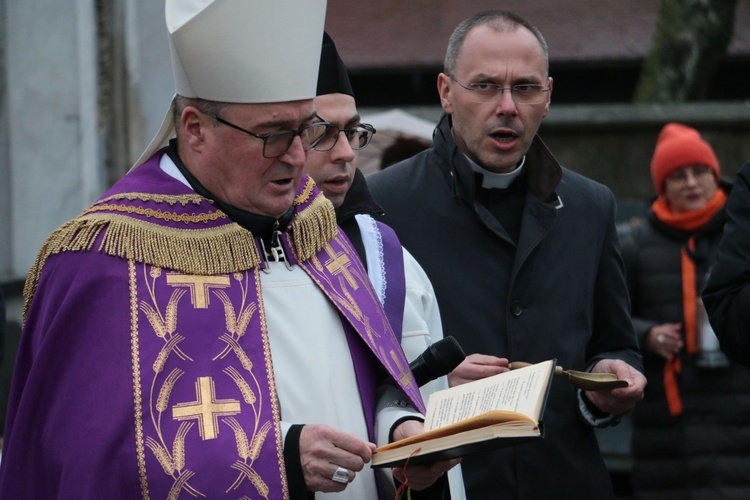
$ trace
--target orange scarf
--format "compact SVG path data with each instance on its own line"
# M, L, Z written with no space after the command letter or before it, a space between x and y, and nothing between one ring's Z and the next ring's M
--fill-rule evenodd
M690 236L686 246L681 249L682 288L685 338L686 351L691 354L698 352L696 327L697 315L697 293L698 285L696 278L695 266L692 255L695 249L695 236ZM663 195L659 196L652 206L652 211L659 220L670 227L683 231L692 233L704 226L723 208L727 198L723 190L718 188L710 201L699 209L681 213L672 213ZM677 381L677 377L681 372L681 356L672 356L666 361L664 369L664 388L671 416L677 416L684 412Z

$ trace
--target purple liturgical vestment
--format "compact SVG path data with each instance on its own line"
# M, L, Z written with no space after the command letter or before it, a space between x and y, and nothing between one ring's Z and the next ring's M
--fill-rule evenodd
M11 391L0 477L0 498L289 498L284 460L280 406L276 391L263 292L259 275L266 263L255 238L205 199L159 169L161 152L116 183L104 196L75 219L62 226L45 242L24 289L26 318ZM385 371L417 410L425 410L404 354L352 245L337 227L332 207L305 175L295 198L294 217L280 239L290 262L303 268L339 313L357 375L363 413L372 434L377 374ZM284 314L294 314L292 303Z

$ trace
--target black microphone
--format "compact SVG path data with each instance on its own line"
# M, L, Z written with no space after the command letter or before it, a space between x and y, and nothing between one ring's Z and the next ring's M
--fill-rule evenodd
M421 386L439 377L447 374L460 364L465 358L465 353L454 337L448 336L438 341L431 345L421 354L411 362L409 366L414 376L417 385Z

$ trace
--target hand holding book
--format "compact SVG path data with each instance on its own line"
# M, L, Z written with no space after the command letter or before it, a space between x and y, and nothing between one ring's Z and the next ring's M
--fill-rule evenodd
M542 416L554 369L555 360L550 360L432 393L428 402L424 433L379 447L373 455L372 467L400 466L408 460L414 464L424 463L459 457L487 449L510 445L543 437Z

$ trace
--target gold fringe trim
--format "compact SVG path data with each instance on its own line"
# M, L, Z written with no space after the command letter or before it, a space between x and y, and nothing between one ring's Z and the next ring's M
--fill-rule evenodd
M198 194L171 195L167 195L155 193L150 193L128 192L113 195L98 201L94 206L114 200L126 200L133 201L137 200L146 202L151 201L159 203L166 203L170 205L174 205L178 203L185 206L191 203L195 205L199 205L205 202L213 205L212 201Z
M189 230L170 228L116 214L96 214L81 216L66 223L54 232L45 242L28 274L24 289L24 318L37 287L43 266L51 255L71 251L91 251L97 238L102 235L101 244L97 250L112 256L186 273L201 275L227 274L256 267L260 262L253 236L250 232L233 223L214 228Z
M320 194L308 208L296 215L291 225L292 234L298 259L303 261L312 257L337 235L338 228L334 209L332 203Z
M200 229L182 229L170 228L118 214L98 214L89 211L64 224L49 237L40 250L36 260L30 269L24 287L24 319L36 290L43 266L51 255L71 251L91 251L97 238L103 235L98 251L117 257L190 274L205 275L227 274L253 268L259 265L260 259L252 233L233 223L214 228ZM321 194L307 208L295 215L291 227L297 259L306 260L312 257L337 235L338 229L333 205ZM314 183L309 181L295 203L299 204L310 197ZM184 202L198 202L198 198L185 196L171 201ZM143 194L137 193L134 198L142 199Z

